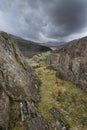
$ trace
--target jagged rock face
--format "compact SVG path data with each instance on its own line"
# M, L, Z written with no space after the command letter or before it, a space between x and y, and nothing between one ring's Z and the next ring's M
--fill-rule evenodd
M59 77L72 82L76 84L78 86L87 91L87 37L86 37L84 38L83 38L77 41L74 41L68 44L68 45L64 47L60 56L59 59L58 63L58 67L57 76L59 76Z
M20 123L21 130L26 130L26 128L24 124L26 124L26 121L37 117L40 116L37 111L37 110L34 105L35 102L38 101L39 97L38 96L38 88L41 82L30 66L28 66L19 50L16 46L14 41L13 40L8 34L4 33L0 34L0 130L9 129L13 130L11 129L17 125L18 128ZM23 122L21 123L19 122ZM38 127L37 125L36 127Z

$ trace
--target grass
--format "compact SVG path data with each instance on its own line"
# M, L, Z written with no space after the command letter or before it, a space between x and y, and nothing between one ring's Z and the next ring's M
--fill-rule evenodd
M16 126L11 130L26 130L22 127Z
M43 57L47 57L49 54L49 52L42 52L41 55Z
M58 56L62 55L61 54L61 52L56 52L55 54Z
M30 60L27 56L25 59L28 64Z
M87 130L87 93L84 92L71 83L60 79L55 77L56 72L53 70L51 70L51 71L45 68L46 66L46 64L45 63L41 63L39 68L36 67L35 69L37 73L42 81L42 84L39 90L39 93L41 98L39 103L38 104L38 109L43 117L44 117L48 122L50 118L50 114L49 112L50 108L54 107L58 109L62 113L69 124L70 126L70 130Z

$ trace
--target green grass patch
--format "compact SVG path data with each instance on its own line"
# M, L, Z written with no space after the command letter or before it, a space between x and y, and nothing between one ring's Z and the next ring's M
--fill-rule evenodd
M47 57L49 54L49 52L42 52L41 55L43 57Z
M55 55L60 56L61 54L61 52L56 52Z
M39 93L41 97L40 103L39 101L38 105L38 109L43 117L47 120L49 121L50 115L49 110L53 107L57 108L64 116L70 126L70 130L87 130L87 93L83 92L82 90L78 88L74 85L72 83L68 82L65 81L55 77L56 72L52 70L51 71L47 69L46 69L42 66L40 67L35 69L37 73L42 81L42 84L39 90ZM45 67L45 64L44 65Z
M25 59L28 64L30 61L30 60L27 56Z

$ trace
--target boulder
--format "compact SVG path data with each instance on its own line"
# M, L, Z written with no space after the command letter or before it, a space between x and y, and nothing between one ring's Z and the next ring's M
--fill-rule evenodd
M48 66L47 67L48 69L52 69L56 70L57 69L57 65L58 59L59 57L54 53L49 54L46 58L46 60L45 60Z
M86 91L87 91L87 37L81 39L74 41L73 41L66 45L62 50L61 54L59 58L57 69L57 76L68 81L71 81L72 82Z
M41 82L36 74L32 68L26 63L24 58L23 56L16 45L16 44L12 38L11 37L11 36L6 33L1 33L0 36L0 130L10 130L15 129L27 130L27 126L35 124L33 123L36 118L40 117L40 115L38 112L36 106L35 108L35 103L39 100L38 91L39 85L40 87ZM42 125L46 124L43 120L39 118L40 122L40 125L42 122ZM36 128L38 128L39 122L36 124ZM41 129L39 130L43 130L42 126ZM47 130L47 128L45 129L44 127L44 130ZM31 121L32 118L32 123ZM25 124L28 123L27 125Z

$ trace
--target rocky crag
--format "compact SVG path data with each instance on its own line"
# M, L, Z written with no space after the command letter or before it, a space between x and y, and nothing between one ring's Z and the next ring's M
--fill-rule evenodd
M25 62L24 58L17 47L14 41L8 34L4 33L0 34L0 130L48 130L48 126L38 112L35 106L35 104L39 99L38 93L38 89L41 83L41 82L31 67Z
M69 43L63 48L59 57L59 59L57 67L57 76L68 81L71 81L72 82L83 89L87 91L87 37L81 39L74 41L73 41Z

